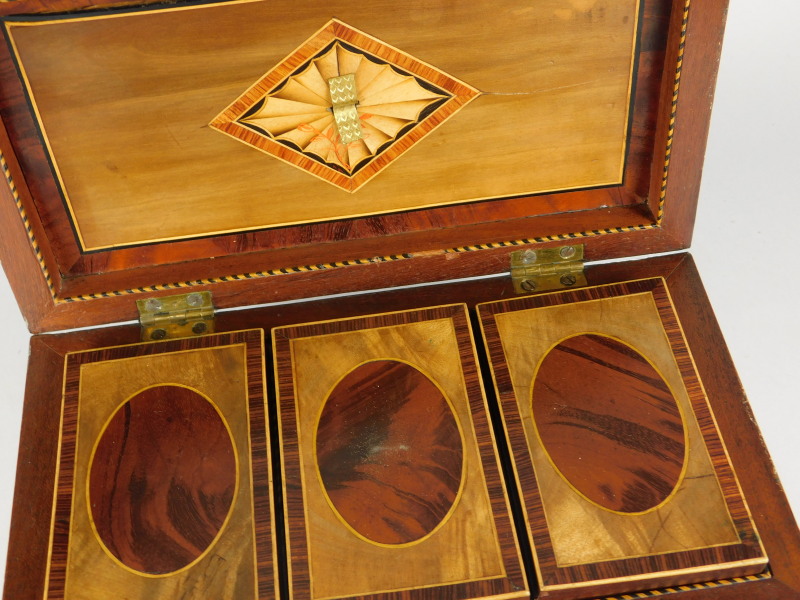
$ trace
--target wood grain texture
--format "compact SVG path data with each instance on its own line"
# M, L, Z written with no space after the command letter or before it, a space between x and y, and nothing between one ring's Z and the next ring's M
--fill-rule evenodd
M407 24L417 7L396 5L391 13L363 10L344 0L328 6L326 12L401 50L389 49L389 63L404 62L402 54L423 55L419 76L427 78L432 64L484 92L436 131L446 114L439 111L432 115L425 143L415 143L408 135L369 164L386 168L400 149L405 154L356 193L349 195L217 134L207 123L263 73L263 65L274 65L330 19L317 6L299 7L292 2L202 4L181 9L64 19L37 24L31 20L5 24L45 140L84 251L406 210L468 201L619 184L622 175L638 10L638 0L599 1L589 12L562 0L547 0L532 6L521 2L498 11L494 5L443 6L439 17L451 33L447 38L421 40ZM522 39L537 27L539 54L506 47L498 52L498 36L474 37L475 20L489 20L505 36ZM351 30L338 35L372 53L376 40ZM352 190L376 172L369 166L353 176ZM145 215L157 209L163 218L156 230ZM159 52L141 53L135 41L144 39ZM451 42L474 35L468 52ZM449 115L471 98L455 95ZM303 61L291 55L286 71ZM116 199L112 210L102 201L111 195ZM280 197L280 202L264 202L265 197ZM112 64L117 77L105 76ZM534 162L540 169L520 168Z
M467 103L479 95L479 91L412 57L334 19L280 64L253 85L209 124L215 128L345 190L353 193ZM331 78L352 76L354 126L359 131L356 140L344 139L334 115L334 101L328 83Z
M769 558L773 579L772 585L756 586L737 596L731 591L727 597L771 597L800 598L800 530L782 491L741 384L730 356L724 348L724 343L706 344L710 340L723 339L692 257L688 256L676 266L668 281L671 298L698 371L732 463L738 466L736 472Z
M269 460L263 394L261 332L244 332L167 343L116 347L68 355L67 359L62 431L46 598L104 598L110 590L136 600L180 593L187 598L230 593L242 598L275 598L277 581L272 536L273 520L268 469ZM103 470L89 474L94 443L108 441L104 424L141 390L164 384L187 386L214 400L221 419L230 427L228 444L233 443L237 467L229 514L207 548L199 548L193 561L168 574L146 576L124 550L119 552L128 564L123 564L100 542L121 542L127 514L112 516L112 535L100 538L90 519L89 490L106 487ZM128 490L133 501L131 515L139 530L156 536L147 518L152 497L138 501L135 477ZM193 476L225 467L223 462L194 470ZM181 450L186 457L184 467L191 466L191 444L184 444ZM231 473L218 473L222 478L211 486L229 484ZM150 542L144 551L134 538L136 554L157 550ZM163 571L165 556L157 556L154 570ZM124 451L129 458L136 440L129 440ZM151 478L152 486L144 496L151 496L160 487ZM202 525L202 518L189 518L195 527ZM114 503L124 507L123 494ZM197 441L209 443L214 441L206 437ZM185 521L179 514L171 521ZM138 481L139 491L147 483ZM161 438L161 447L170 442ZM99 530L106 529L101 519ZM156 459L152 475L156 475Z
M711 585L680 592L680 596L700 600L767 600L800 598L800 533L772 466L691 257L685 254L674 254L641 260L588 266L587 276L592 286L634 279L664 277L669 285L671 296L721 433L770 560L771 579L737 583L725 587ZM32 337L24 411L4 596L5 600L40 600L44 594L44 573L47 563L61 397L61 374L66 353L139 341L139 327L127 325ZM510 278L501 277L417 288L412 292L399 290L236 311L222 312L217 319L217 327L227 332L254 327L278 327L306 321L312 313L316 319L338 319L373 314L377 305L383 310L406 310L461 301L471 305L514 296ZM253 284L253 280L237 283L242 287ZM127 298L110 299L119 302Z
M340 291L379 286L389 271L393 283L429 281L430 253L449 247L578 232L596 232L588 240L589 256L618 256L632 252L666 250L685 244L685 234L676 237L672 227L653 231L635 227L652 221L654 212L639 203L644 199L658 196L659 189L648 190L649 173L662 170L657 156L664 141L653 130L672 101L661 89L667 29L682 25L668 20L674 3L647 1L643 10L630 147L624 186L520 198L316 224L265 232L260 231L137 248L117 249L80 256L71 245L72 233L56 191L48 181L49 168L43 154L36 150L36 131L11 63L4 68L2 116L11 133L14 151L5 150L10 163L22 160L25 179L19 182L43 204L28 212L41 216L50 234L37 236L44 251L55 257L49 266L62 297L97 293L91 312L71 304L24 305L34 331L62 327L65 323L106 321L124 316L126 303L116 301L117 292L164 283L179 284L212 278L208 286L216 289L223 305L304 295L308 279L321 286L328 285L328 273L294 271L297 266L373 257L379 244L382 253L409 252L417 263L409 269L396 262L378 272L366 263L355 268L357 276L343 274L334 284ZM502 249L460 260L454 274L476 274L496 271ZM264 268L287 269L289 276L247 287L244 297L233 274L252 274ZM700 46L717 35L721 26L716 17L699 19L694 36ZM692 105L694 72L705 78L708 70L684 72L682 101ZM670 198L671 206L694 201L691 188L677 184ZM41 3L16 2L2 8L7 12L42 10ZM691 134L683 140L693 161L701 155ZM413 50L428 46L426 29L421 29ZM61 2L52 9L86 6L86 2ZM708 89L696 94L705 106ZM390 14L397 6L374 10ZM437 12L428 10L425 19L432 19ZM441 265L456 266L441 256ZM605 236L620 226L622 233ZM707 11L704 4L696 8L698 13ZM682 149L675 145L673 159ZM263 74L263 65L253 70Z
M498 269L507 269L510 253L528 242L522 242L457 251L443 251L439 249L424 251L397 260L374 256L375 244L359 244L360 255L373 257L319 266L308 249L290 254L300 261L291 263L310 265L268 272L260 271L233 276L218 276L234 267L242 266L247 254L217 260L208 273L210 280L192 280L193 262L157 267L150 274L157 273L163 284L153 285L145 283L150 277L143 273L123 272L110 273L106 281L116 292L93 294L91 279L70 282L70 291L90 294L54 303L43 276L30 276L22 271L18 272L24 282L22 289L34 287L42 302L20 306L31 316L28 322L34 332L54 331L95 324L138 319L134 300L140 293L155 297L175 294L189 287L194 291L213 291L216 308L240 308L244 303L277 302L316 297L320 294L335 294L390 287L402 282L418 284L439 281L442 273L453 279L497 273ZM582 238L589 250L602 255L669 249L671 237L661 229L640 230L641 237L631 244L617 244L622 239L611 236ZM455 237L455 233L442 233L442 240L425 242L431 246ZM128 287L128 275L142 286ZM542 241L543 245L556 246L564 242ZM485 231L497 231L493 225L485 225ZM576 217L565 215L565 222Z
M454 505L463 480L463 443L457 422L447 400L433 382L416 368L400 361L380 360L365 363L347 374L331 392L322 409L316 435L316 458L324 490L339 515L359 534L369 540L383 544L409 544L430 535L444 520Z
M680 409L667 383L649 361L632 347L611 337L595 334L579 334L559 342L540 361L533 380L532 401L532 419L543 448L563 477L590 501L610 510L626 513L639 513L655 508L670 496L682 477L686 453L686 434Z
M120 562L134 570L152 574L165 574L184 568L200 558L219 535L228 516L236 490L237 468L234 449L226 425L212 404L192 389L180 386L161 385L142 391L120 407L103 430L94 451L89 471L88 504L96 532L101 542Z
M536 552L540 584L550 595L568 597L579 587L584 594L629 591L633 586L663 585L763 570L766 560L718 434L663 282L650 280L483 305L480 310L498 392ZM671 498L653 510L637 515L616 514L602 509L590 510L585 500L564 485L561 475L553 471L531 429L530 415L526 413L527 398L536 366L544 352L535 348L539 338L545 349L555 340L589 330L629 342L655 364L677 399L687 430L688 453L685 475ZM574 531L593 532L581 541L575 537ZM596 475L599 484L604 482L602 471Z
M60 419L60 400L63 384L63 377L56 375L64 372L64 354L52 348L42 338L31 338L29 364L32 372L26 383L26 394L20 438L20 450L17 467L12 522L9 538L8 561L5 567L4 599L39 600L44 597L44 574L47 569L53 502L58 454ZM43 376L34 375L40 369Z
M534 417L529 404L531 387L536 388L536 370L549 353L547 349L561 340L585 331L594 331L634 345L654 363L672 389L682 413L691 414L691 407L651 299L642 294L528 311L507 312L498 317L498 323L514 384L514 394L522 400L518 403L539 486L541 490L556 559L561 566L657 553L672 552L736 541L720 490L713 483L713 468L708 454L700 450L689 454L682 484L668 504L636 517L613 513L590 505L568 485L550 463L551 458L536 431L529 425ZM703 448L703 443L697 425L687 420L686 444L693 448ZM615 406L605 397L595 409L606 422L613 418ZM570 535L575 529L593 532L591 539L579 544ZM605 469L594 473L593 484L601 486L608 483ZM630 433L617 422L617 434L632 444ZM635 405L644 400L634 389L626 401ZM567 406L581 405L580 399L574 397L563 400ZM615 393L613 389L595 391L599 396Z
M466 312L459 305L275 329L273 334L279 405L291 598L295 599L356 597L383 599L524 597L528 595L499 466L475 364ZM449 402L463 448L462 482L452 507L432 534L403 545L378 544L357 534L336 515L326 500L318 470L313 432L336 383L361 364L377 361L398 361L412 366L438 387ZM426 477L428 461L408 465L409 472Z

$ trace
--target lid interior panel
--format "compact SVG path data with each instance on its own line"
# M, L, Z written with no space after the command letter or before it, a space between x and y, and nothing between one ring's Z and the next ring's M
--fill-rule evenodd
M535 3L430 5L422 12L414 2L379 3L367 11L345 0L322 5L259 0L152 3L135 6L112 0L98 4L67 0L44 7L34 0L23 0L0 8L7 43L0 51L0 118L9 138L2 151L24 222L56 303L188 285L203 286L240 277L311 270L397 257L413 258L474 248L503 248L586 236L588 258L597 259L685 247L690 236L694 191L680 188L688 173L674 173L676 194L665 194L675 113L675 73L680 74L684 37L695 13L700 46L721 31L720 10L661 0L551 0ZM352 105L362 138L343 144L335 119L329 76L352 74L357 88ZM453 275L495 271L501 263L487 254L480 266ZM693 102L706 82L691 80L683 84Z

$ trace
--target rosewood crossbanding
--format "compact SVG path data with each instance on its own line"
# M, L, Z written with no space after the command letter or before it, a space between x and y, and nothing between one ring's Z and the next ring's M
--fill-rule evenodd
M114 594L134 600L180 597L185 600L232 597L243 600L273 600L279 596L273 529L270 453L264 397L262 331L252 330L188 339L113 347L71 354L66 358L65 385L62 410L55 502L49 547L46 585L43 597L50 600L107 598Z
M120 261L105 261L127 245L147 243L146 249L120 253L141 266L153 262L151 242L193 238L193 256L219 256L208 245L235 243L216 236L300 223L280 235L289 245L269 234L246 237L260 249L291 250L311 232L312 240L330 241L325 225L308 228L309 223L393 213L392 217L356 224L359 239L375 236L375 223L386 232L406 233L552 212L552 198L532 203L512 200L520 195L607 185L622 180L631 97L644 94L644 121L656 111L657 81L645 76L636 91L631 88L639 14L637 1L604 2L592 14L561 0L540 6L518 1L498 10L494 4L448 5L440 18L448 23L449 36L441 36L435 23L410 28L406 19L421 16L415 3L393 5L392 10L363 11L357 3L338 5L326 39L310 48L296 46L326 22L317 7L289 2L206 3L177 10L89 14L34 24L30 21L8 24L16 58L27 79L14 88L20 96L31 95L39 114L27 116L26 127L44 131L63 183L46 177L50 165L36 163L37 200L43 195L38 212L65 232L57 253L78 233L78 254L57 262L83 273L119 269ZM301 153L323 179L343 177L345 189L355 189L372 167L380 171L392 154L392 164L355 194L342 194L342 185L330 185L222 135L208 123L258 81L251 95L218 123L236 124L243 113L337 38L391 66L384 74L411 76L453 96L422 121L359 171L351 187L343 173ZM641 203L627 192L571 195L559 211ZM648 11L654 26L645 37L660 57L664 6ZM480 207L435 210L441 206L494 198L507 199L494 203L487 219ZM284 160L299 153L241 124L239 132L275 145ZM504 39L529 38L534 30L539 52L505 44ZM153 209L169 215L157 229L142 216ZM150 39L164 51L144 54L137 50L137 40ZM276 78L261 82L258 78L274 65L283 67ZM631 142L633 161L639 163L640 127ZM478 22L503 35L479 35ZM103 251L103 257L81 258L83 250ZM416 113L399 119L412 124L419 120ZM425 215L404 214L407 209L426 209ZM389 138L397 131L392 113L390 119ZM646 173L629 176L642 185ZM114 196L113 211L101 199ZM125 77L108 79L108 68ZM459 246L482 237L465 237ZM604 39L602 49L589 40ZM280 266L294 265L286 255ZM356 22L363 32L343 24ZM652 150L643 162L652 163Z
M210 123L212 127L344 189L353 192L458 109L478 95L477 91L337 21L332 21L292 55L257 82ZM350 111L357 136L342 135L336 89L347 80L352 96ZM322 49L298 68L294 64L321 45ZM355 175L369 165L360 176ZM372 52L358 46L368 46Z
M590 597L755 573L765 570L768 561L738 485L663 279L648 279L489 303L478 306L481 320L536 561L540 589L553 598Z
M673 254L639 261L593 265L586 268L592 284L609 283L624 279L665 276L675 308L680 315L684 330L733 464L770 557L770 573L718 583L707 578L704 583L684 585L686 597L710 600L745 597L755 600L798 597L797 548L798 537L790 511L774 475L736 377L690 257L684 254ZM134 324L119 327L94 329L53 336L34 336L31 343L31 371L26 397L14 517L12 524L5 596L8 600L44 598L44 576L48 562L54 479L57 469L63 379L51 375L62 370L65 353L137 342L141 331ZM419 288L412 294L402 290L342 298L326 298L315 302L290 304L277 311L272 305L243 311L224 311L218 317L218 327L223 330L236 330L256 326L267 328L302 322L311 316L323 320L367 314L379 304L384 310L403 311L423 305L438 305L462 299L470 304L511 296L514 292L507 277L490 279ZM268 513L268 494L256 502L256 514ZM582 300L594 300L600 295L593 288L577 292ZM77 384L72 371L66 389L74 394ZM267 456L265 447L254 445L253 456ZM662 591L637 594L651 598L668 592ZM636 597L632 584L624 593ZM471 388L477 383L468 377L467 386ZM72 466L65 461L62 468L67 472ZM689 355L680 353L682 365ZM253 357L253 365L262 359ZM713 428L713 421L703 425Z
M285 327L273 330L276 367L290 598L296 600L355 598L375 600L451 600L529 597L476 363L465 306L451 305Z

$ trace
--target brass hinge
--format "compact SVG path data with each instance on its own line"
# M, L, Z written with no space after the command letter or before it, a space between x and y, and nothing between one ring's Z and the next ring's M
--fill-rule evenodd
M520 294L560 289L583 286L587 284L584 272L584 248L582 244L534 250L530 249L513 252L511 256L511 274L516 292Z
M178 338L213 333L214 329L214 308L210 292L193 292L185 294L137 300L143 341Z

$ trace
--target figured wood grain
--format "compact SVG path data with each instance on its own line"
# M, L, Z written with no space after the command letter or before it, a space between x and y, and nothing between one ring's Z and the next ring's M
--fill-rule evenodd
M125 16L65 19L37 24L26 22L9 24L10 35L84 249L94 249L420 208L483 199L618 184L622 177L638 9L636 0L594 3L591 9L563 0L548 0L532 6L523 2L500 11L492 4L447 6L436 21L448 23L449 37L433 37L427 27L412 28L394 11L362 11L349 1L328 5L328 13L443 70L483 91L483 94L356 194L348 194L220 135L207 126L210 120L263 74L266 66L275 65L326 22L315 6L298 6L292 2L204 4L180 10L130 13ZM487 21L505 38L525 38L536 27L539 52L532 55L524 45L497 52L498 34L474 37L474 22ZM161 51L141 54L135 41L143 39ZM147 216L155 209L163 216L156 230ZM468 52L450 40L471 38ZM415 19L416 7L402 7L407 19ZM237 202L221 202L221 190ZM117 77L106 77L112 65ZM103 200L114 196L113 208Z
M638 586L696 580L733 573L752 573L764 569L766 559L709 410L666 291L660 281L651 280L483 305L480 310L508 435L530 525L530 536L536 552L540 585L554 595L568 597L571 589L584 587L584 593L608 593L632 589L631 584L611 583L602 580L635 578ZM684 476L672 496L655 508L641 514L616 513L592 504L575 492L551 463L533 429L528 400L536 366L551 345L563 338L590 331L626 341L656 366L673 392L684 418L688 452ZM604 470L595 474L596 484L604 484Z
M589 265L586 273L591 284L596 285L641 278L664 277L669 286L671 297L718 425L759 532L770 559L770 579L721 586L710 583L680 593L685 597L700 600L767 600L800 598L800 574L796 567L800 558L800 532L772 468L772 464L762 440L690 255L672 254L642 260ZM51 374L62 372L64 353L139 341L139 327L127 325L32 337L29 377L27 383L4 594L6 600L40 600L43 596L53 498L53 480L57 450L62 380ZM230 332L255 326L271 328L305 321L311 313L320 320L373 314L377 304L384 310L405 310L463 300L471 307L477 303L514 296L510 279L500 277L417 288L410 295L407 290L398 290L235 311L218 314L217 327ZM593 595L603 596L602 589Z
M347 374L333 389L324 404L316 433L316 456L323 487L333 506L346 523L368 540L384 544L409 544L430 535L443 522L454 505L463 480L463 443L458 425L448 401L434 383L419 370L403 362L387 360L365 362Z
M120 593L133 600L143 600L163 595L202 599L212 595L259 599L277 597L277 580L273 541L273 519L268 468L269 460L263 393L261 332L254 331L190 340L109 348L70 355L67 360L62 432L46 598L105 598L110 593ZM90 519L90 469L92 452L99 439L101 446L105 423L131 398L144 389L165 384L190 387L213 401L228 430L238 466L229 515L217 538L189 564L174 572L148 576L120 562L102 543ZM98 472L93 475L95 490L106 474ZM224 473L216 484L230 483L230 473ZM118 541L121 534L115 533L102 541ZM117 526L125 522L126 515L115 518ZM127 489L135 501L136 485ZM188 456L191 444L184 444L183 450ZM147 500L132 507L146 506ZM153 530L143 522L138 526Z
M286 514L287 552L290 562L290 596L295 599L318 598L459 598L524 597L528 595L501 475L476 368L466 312L460 305L341 320L276 329L273 334L279 404ZM463 481L452 508L431 535L405 545L379 545L357 534L335 514L325 497L323 483L318 474L317 452L313 434L325 409L324 402L339 381L358 366L371 361L399 361L415 368L437 386L448 400L463 443ZM428 462L407 465L425 477Z
M164 574L182 569L201 557L221 532L232 505L238 476L234 449L226 425L211 403L191 388L172 385L160 385L140 392L120 407L103 430L94 451L89 473L88 502L93 524L102 543L120 562L134 570L152 574Z
M683 18L677 2L644 2L630 147L624 185L609 188L541 195L534 201L529 197L292 227L277 231L260 231L79 255L70 226L37 138L36 129L8 52L2 50L2 118L14 146L2 145L8 163L20 162L26 177L15 181L37 200L27 208L34 227L41 220L47 229L36 232L37 244L50 260L51 281L64 297L96 293L90 309L75 302L53 303L44 277L4 245L0 250L18 296L27 298L20 304L33 331L42 331L135 318L124 291L157 284L206 280L224 307L311 295L323 290L349 291L383 285L431 281L442 268L454 277L496 272L509 249L486 250L454 262L428 254L436 249L566 233L593 232L586 240L588 256L601 258L685 248L690 238L710 107L726 1L712 0L692 5L685 48L679 41ZM653 221L661 189L666 125L673 110L673 68L679 47L685 50L678 108L683 107L671 144L671 165L665 217L660 229L643 229L636 226ZM361 265L346 273L294 272L294 266L374 256L378 245L382 253L413 252L413 264ZM103 0L61 0L51 3L23 0L0 5L0 14L35 13L93 7L120 6L131 3ZM291 272L288 277L253 282L237 275L255 273L266 266ZM13 219L13 211L0 222L4 236L24 232L22 223ZM387 5L374 11L389 14L395 7ZM438 14L428 8L424 14L429 21ZM646 199L652 208L630 205Z
M735 542L737 538L720 490L713 477L713 468L696 423L687 420L688 446L693 449L680 494L660 510L634 517L610 512L590 505L567 484L552 466L536 431L531 426L535 404L530 404L531 390L536 388L536 371L551 346L563 338L592 331L628 342L655 363L675 393L684 413L691 414L691 407L652 299L645 293L585 302L575 302L536 310L512 309L497 316L497 323L519 407L519 414L526 426L525 438L529 447L550 531L556 562L561 566L687 550L710 545ZM593 532L591 539L576 543L571 534L577 528ZM594 474L593 484L600 486L607 484L604 470ZM608 418L613 416L608 409L597 408ZM614 394L616 390L612 388L597 393ZM574 398L564 402L577 402Z
M687 450L682 415L668 384L647 359L629 345L605 335L579 334L559 342L540 361L533 381L532 402L532 419L544 450L566 481L593 502L610 510L626 513L639 513L655 508L670 496L681 478Z

